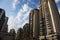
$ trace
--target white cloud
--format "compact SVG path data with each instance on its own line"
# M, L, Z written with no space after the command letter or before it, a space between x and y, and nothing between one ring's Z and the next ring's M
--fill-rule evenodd
M18 11L17 16L12 16L14 15L9 16L8 24L9 28L9 30L13 28L17 30L20 26L22 28L25 23L28 23L28 20L25 19L29 16L29 13L31 9L28 5L29 4L24 4L20 10ZM21 18L22 18L22 19L21 20ZM24 20L24 21L23 22L23 20ZM16 27L15 28L15 26L16 26Z
M20 20L21 15L22 17L23 10L21 9L20 8L19 12L18 12L16 17L19 22Z
M30 16L29 15L31 9L28 11L27 11L23 18L23 20L24 20L28 19L26 18Z
M60 0L55 0L55 1L57 4Z
M33 8L31 8L26 4L24 4L23 9L26 13L24 15L23 20L24 20L29 16L30 10ZM25 9L25 7L26 7L26 8Z
M29 13L31 9L27 4L25 4L21 7L23 8L19 10L21 11L19 11L16 18L19 20L22 20L20 18L22 15L23 17L22 21L23 20L25 20L29 15Z
M15 9L17 4L18 0L13 0L13 4L12 5L13 9Z
M8 31L14 27L14 23L15 19L14 21L14 16L10 15L12 16L9 16L8 24L9 28L8 27L9 30Z
M23 6L22 5L23 11L27 11L28 10L28 6L25 4Z
M29 12L31 11L28 11L24 16L23 20L25 20L28 16L29 18Z

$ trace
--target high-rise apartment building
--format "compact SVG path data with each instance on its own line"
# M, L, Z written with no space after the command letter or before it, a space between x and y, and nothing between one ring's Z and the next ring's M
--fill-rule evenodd
M39 7L39 9L35 10L37 9L33 9L30 13L29 20L29 22L31 32L30 32L31 34L32 32L31 37L33 37L33 40L58 40L60 34L59 29L60 31L60 24L59 19L60 21L59 17L59 13L56 5L55 0L40 0ZM33 33L33 36L32 35Z
M30 29L30 39L32 40L34 38L35 39L36 38L37 39L38 38L39 26L39 10L37 9L33 9L30 13L29 17L29 21Z
M50 13L48 6L48 0L41 0L40 9L40 13L39 11L41 18L40 19L40 23L39 36L39 40L52 40L52 36L57 32L54 33L54 30L53 29L57 30L54 28L53 27L53 26Z
M60 32L59 32L60 28L59 27L60 27L60 22L59 22L59 14L57 9L57 6L56 6L55 0L42 0L40 1L40 5L39 5L40 7L39 7L40 9L39 10L41 11L39 13L42 16L42 18L40 18L40 24L42 24L42 26L40 25L40 30L42 30L42 31L40 31L40 34L42 33L43 36L40 35L40 37L39 36L40 40L42 39L45 39L46 40L47 39L47 40L57 40L57 35L60 35ZM42 20L42 21L41 21ZM41 22L42 22L42 23ZM42 27L42 28L41 28ZM44 27L44 28L43 28Z

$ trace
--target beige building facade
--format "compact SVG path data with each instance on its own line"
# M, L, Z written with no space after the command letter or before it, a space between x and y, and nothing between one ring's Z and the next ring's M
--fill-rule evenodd
M60 29L60 24L59 19L60 21L59 17L59 13L56 5L55 0L40 0L39 7L39 9L35 10L37 9L33 9L30 13L29 19L30 17L29 21L32 32L33 36L32 35L33 38L31 39L36 40L59 40L60 36L59 37L60 33L59 31ZM38 12L36 11L39 10ZM37 16L37 14L38 14L38 15Z

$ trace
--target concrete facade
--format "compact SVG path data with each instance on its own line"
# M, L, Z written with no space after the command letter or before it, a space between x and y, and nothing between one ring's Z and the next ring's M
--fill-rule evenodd
M32 34L33 34L33 36L31 36L33 40L60 40L58 39L58 35L60 35L59 29L60 30L60 27L59 27L60 26L60 22L59 22L59 13L58 13L58 10L56 6L56 4L54 0L40 0L40 4L39 4L39 11L38 12L36 12L38 10L34 9L30 12L30 16L29 16L29 23L31 23L29 24L31 28L29 29L32 30ZM36 13L38 13L36 14ZM38 14L38 15L37 15ZM38 34L38 35L37 35Z
M38 39L38 35L39 29L38 30L39 26L39 10L37 9L33 9L30 13L30 14L29 18L30 16L29 20L30 30L33 30L31 32L33 33L30 33L32 38L33 40L33 38ZM33 35L32 36L32 34L33 34Z
M39 5L40 9L39 10L40 10L40 15L44 15L42 17L44 19L42 21L43 22L42 25L44 25L44 26L42 26L42 28L44 27L44 30L42 29L43 31L42 31L44 33L44 35L43 34L42 35L40 35L39 40L42 40L43 39L43 40L60 40L58 39L58 35L60 35L60 34L59 34L60 32L59 31L60 29L59 30L60 22L59 22L59 13L58 13L58 10L56 5L55 0L41 0L40 5ZM43 21L44 21L44 22ZM40 27L41 27L41 26ZM41 33L40 34L41 34Z

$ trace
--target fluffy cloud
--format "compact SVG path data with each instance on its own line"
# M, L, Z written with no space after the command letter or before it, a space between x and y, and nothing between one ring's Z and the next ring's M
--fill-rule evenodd
M28 10L28 6L25 4L23 6L22 5L23 11L27 11Z
M21 8L17 14L16 18L19 22L20 20L21 15L22 17L23 10Z
M14 23L15 19L14 21L14 16L10 15L12 16L9 16L8 24L9 28L8 27L9 30L8 31L14 27Z
M9 30L13 28L17 30L20 26L22 29L24 24L29 22L28 18L26 17L29 17L29 13L32 8L29 7L28 4L24 4L20 10L18 11L17 16L12 16L14 15L9 16L8 25L9 26ZM27 19L27 20L26 21L26 19Z
M23 20L25 20L28 16L29 18L29 12L31 11L28 11L24 16Z
M16 7L16 3L17 5L18 0L13 0L13 3L12 6L14 10Z
M55 0L55 1L57 4L60 0Z

